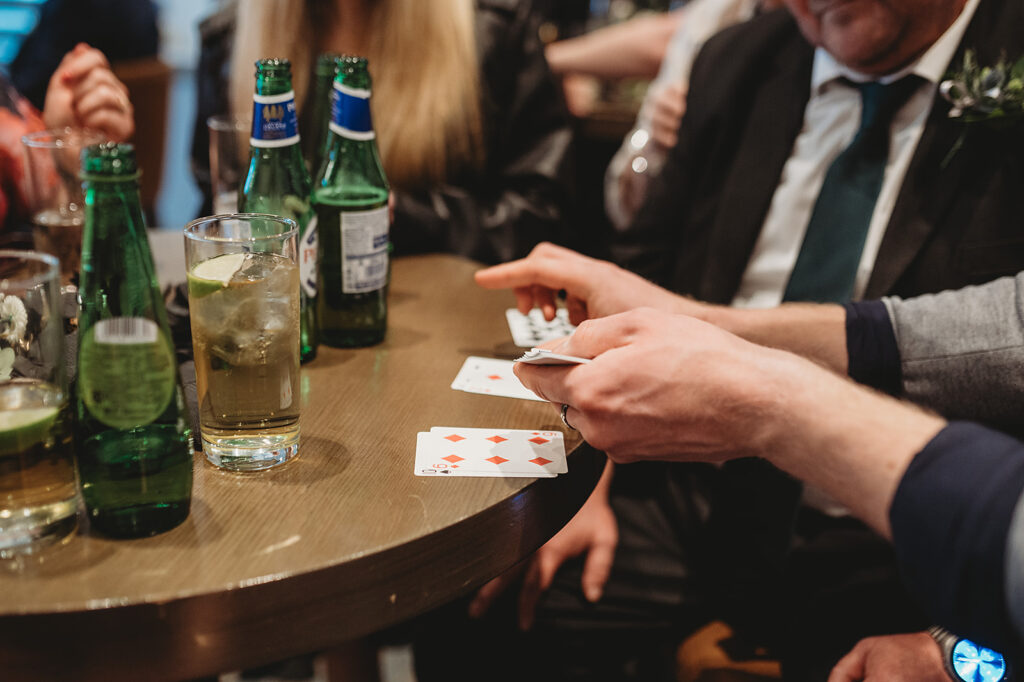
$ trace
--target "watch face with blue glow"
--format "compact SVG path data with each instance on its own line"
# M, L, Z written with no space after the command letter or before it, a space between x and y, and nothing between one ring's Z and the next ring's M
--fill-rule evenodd
M951 654L951 661L954 670L961 680L968 682L996 682L1005 678L1006 664L1002 655L995 651L978 645L966 639L961 639L956 642Z

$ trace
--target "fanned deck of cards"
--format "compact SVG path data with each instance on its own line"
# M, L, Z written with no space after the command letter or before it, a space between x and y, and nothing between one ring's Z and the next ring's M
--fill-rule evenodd
M548 349L540 348L532 348L514 361L527 364L551 365L589 364L591 359L558 353Z
M561 338L570 335L575 331L575 326L569 323L568 312L565 308L558 308L554 319L550 321L544 319L543 314L539 308L533 308L528 315L521 314L516 308L506 309L506 316L513 339L514 344L519 347L530 348L551 340Z
M472 356L467 358L452 384L451 388L472 393L542 401L540 397L525 387L513 373L513 361L501 359Z
M523 477L549 478L568 471L563 436L559 431L469 428L437 426L426 432L418 432L414 472L416 476Z

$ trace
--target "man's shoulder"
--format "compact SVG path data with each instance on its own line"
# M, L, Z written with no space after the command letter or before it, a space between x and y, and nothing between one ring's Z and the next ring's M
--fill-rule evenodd
M691 109L696 108L716 117L723 107L733 111L746 108L746 103L753 102L759 89L783 82L789 84L809 82L814 50L800 32L790 13L784 9L767 12L723 30L710 38L699 52L693 64L690 83Z
M714 68L732 71L742 70L775 62L778 55L784 50L813 51L800 32L791 14L785 8L759 14L747 21L728 27L710 38L701 51L697 61L707 64L714 64Z

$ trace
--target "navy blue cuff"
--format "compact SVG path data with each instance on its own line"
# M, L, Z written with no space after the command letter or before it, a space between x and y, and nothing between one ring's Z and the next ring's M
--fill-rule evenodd
M1004 653L1015 651L1017 639L1006 608L1004 554L1013 513L1024 486L1024 444L998 432L967 422L952 422L914 457L897 489L890 511L893 541L903 577L909 589L938 625Z
M845 302L846 316L846 332L849 376L856 381L894 395L902 393L902 375L899 351L893 327L887 309L882 301Z

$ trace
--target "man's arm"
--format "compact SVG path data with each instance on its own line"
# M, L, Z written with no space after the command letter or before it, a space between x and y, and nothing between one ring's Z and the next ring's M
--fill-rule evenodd
M1006 277L981 285L903 300L896 298L884 299L890 313L901 360L903 390L907 398L936 410L949 418L979 420L1020 437L1024 434L1024 419L1020 418L1024 392L1024 285L1024 272L1014 277Z
M783 469L833 495L881 533L889 537L888 504L910 459L943 427L944 421L915 407L857 385L796 355L754 344L694 318L648 310L639 310L583 323L561 347L561 353L594 358L591 363L567 368L517 365L516 372L525 385L556 405L568 404L567 418L593 447L607 452L615 462L657 459L717 461L746 456L764 456Z
M964 422L950 423L917 407L858 385L793 354L756 345L691 317L641 310L586 322L563 344L563 353L594 358L589 364L570 366L517 365L516 372L525 385L558 407L569 404L568 419L594 447L604 450L616 463L655 459L715 461L757 455L826 492L886 537L893 539L905 579L938 624L1009 654L1018 647L1024 621L1024 511L1015 511L1024 490L1024 444L1003 434Z
M475 278L485 288L514 288L521 312L538 305L549 319L555 315L555 293L564 290L573 323L643 307L692 316L711 323L756 344L799 354L837 373L936 410L948 418L978 420L1020 436L1024 430L1019 408L1024 391L1024 328L1024 272L981 285L903 300L896 298L846 304L788 303L773 309L752 310L705 304L673 293L615 265L548 244L540 244L527 258L479 271Z

